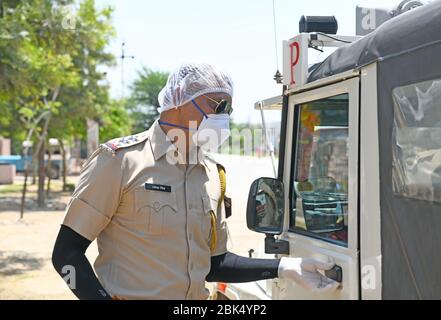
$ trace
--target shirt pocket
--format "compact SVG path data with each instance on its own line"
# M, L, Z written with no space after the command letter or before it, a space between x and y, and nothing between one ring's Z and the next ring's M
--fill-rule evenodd
M135 212L136 222L140 224L141 233L145 235L163 235L166 231L166 224L167 216L175 215L177 211L175 194L166 192L156 191L141 189L135 189Z

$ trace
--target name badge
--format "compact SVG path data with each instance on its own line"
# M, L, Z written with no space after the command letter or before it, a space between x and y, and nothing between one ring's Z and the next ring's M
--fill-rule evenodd
M171 192L171 186L156 184L145 183L144 186L145 190L151 190L165 192Z

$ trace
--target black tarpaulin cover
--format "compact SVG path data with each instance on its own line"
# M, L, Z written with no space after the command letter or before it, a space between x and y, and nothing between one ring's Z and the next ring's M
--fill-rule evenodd
M380 189L382 268L382 296L386 299L441 299L441 189L440 185L441 159L441 97L441 42L433 45L424 47L411 53L380 61L377 66L377 77L380 166Z
M308 78L309 82L363 66L376 61L417 48L420 46L428 45L435 41L440 41L441 27L441 1L438 0L402 14L386 22L374 31L361 39L349 45L344 46L338 49L320 64L311 71ZM414 66L407 66L411 68Z

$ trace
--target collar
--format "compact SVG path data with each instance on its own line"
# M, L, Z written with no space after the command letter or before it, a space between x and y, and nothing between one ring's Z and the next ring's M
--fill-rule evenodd
M156 161L166 154L169 150L173 151L177 149L159 125L158 120L156 120L151 127L149 131L149 139L151 147L154 157Z

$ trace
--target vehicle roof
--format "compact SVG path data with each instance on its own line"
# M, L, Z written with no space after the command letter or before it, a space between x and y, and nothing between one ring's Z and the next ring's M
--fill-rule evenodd
M361 67L377 61L386 59L436 43L441 41L441 1L437 0L402 14L389 20L383 24L374 31L362 38L350 44L339 48L309 73L308 82L310 82L353 69L361 68ZM415 63L414 65L408 66L402 66L408 68L417 68L419 64Z

